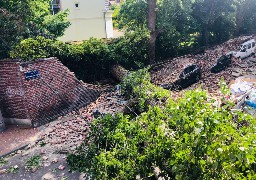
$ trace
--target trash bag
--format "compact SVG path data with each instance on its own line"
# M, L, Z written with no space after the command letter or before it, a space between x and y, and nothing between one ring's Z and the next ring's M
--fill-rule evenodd
M256 109L256 89L253 89L247 97L245 101L246 105L247 105Z

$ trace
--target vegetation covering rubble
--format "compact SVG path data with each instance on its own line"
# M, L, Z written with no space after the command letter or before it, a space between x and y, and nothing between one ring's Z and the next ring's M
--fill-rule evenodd
M65 43L57 40L65 31L70 24L67 19L69 11L62 11L53 16L49 7L50 0L2 0L0 4L0 58L20 58L25 61L48 57L55 56L79 78L88 82L94 82L109 77L111 65L119 64L129 70L135 70L151 64L150 74L146 68L130 74L122 81L123 96L119 96L116 92L103 92L97 101L79 111L80 115L70 113L71 117L59 118L60 122L56 122L43 133L38 149L54 150L50 153L69 153L68 162L72 170L78 170L86 173L94 179L144 179L162 177L168 179L256 179L256 154L255 150L256 142L256 120L249 115L236 111L231 111L232 103L224 99L227 89L225 85L218 86L221 77L227 82L237 76L255 73L255 61L233 59L230 67L217 74L212 74L209 69L221 55L233 50L238 50L239 44L249 37L243 35L256 33L256 25L255 0L146 0L142 1L134 0L127 0L115 9L114 18L116 27L125 32L124 36L116 39L106 40L92 38L88 40L75 43ZM172 92L162 89L158 85L172 82L187 62L197 64L202 68L203 76L201 80L184 91ZM41 166L42 160L46 161L48 157L42 158L36 155L28 159L25 164L27 169L33 169ZM95 119L93 113L94 109L104 110L111 114ZM119 101L128 100L128 104L120 105ZM50 160L46 163L54 164L59 160ZM5 160L0 159L0 164L6 164ZM161 62L159 66L155 66L154 62ZM10 171L17 171L13 167ZM0 170L0 174L7 172ZM59 166L62 170L66 167Z
M86 172L94 178L99 179L132 179L140 177L142 179L154 176L153 169L157 167L161 171L160 175L165 178L186 179L252 179L256 178L255 170L255 149L256 143L255 138L255 119L248 115L238 112L229 112L232 104L228 102L220 107L214 104L214 99L209 96L206 92L199 89L192 91L188 91L181 97L175 101L168 96L163 89L157 87L152 91L149 79L144 77L149 77L145 70L142 70L137 73L127 77L124 81L129 82L134 79L136 82L126 89L136 96L138 105L144 102L155 99L162 101L161 105L153 105L143 103L146 111L136 116L119 114L115 116L110 115L97 119L92 123L90 132L82 144L75 153L69 155L68 161L72 169ZM223 93L228 89L223 86ZM142 79L139 83L135 78ZM150 96L157 93L157 96ZM149 96L145 96L145 92Z

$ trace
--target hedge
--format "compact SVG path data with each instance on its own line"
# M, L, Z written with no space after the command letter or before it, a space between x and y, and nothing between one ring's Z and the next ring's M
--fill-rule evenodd
M148 33L144 30L140 30L136 32L131 32L126 34L122 37L108 41L94 38L92 38L86 41L82 41L81 43L67 44L60 41L55 40L47 39L43 37L39 36L35 38L30 38L23 40L10 51L10 57L15 58L19 58L25 61L36 60L34 59L49 57L53 56L59 58L63 64L73 71L74 71L78 78L87 81L94 81L99 80L105 78L109 76L109 69L111 65L118 63L122 65L128 69L135 69L140 68L146 65L147 61L147 51Z

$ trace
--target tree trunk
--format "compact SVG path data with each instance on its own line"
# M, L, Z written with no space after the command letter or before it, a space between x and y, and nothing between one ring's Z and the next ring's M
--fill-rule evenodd
M245 11L249 9L249 3L246 1L244 1L244 2L240 4L240 7L239 5L237 10L236 17L236 24L235 33L233 33L237 36L241 35L240 34L241 29L244 22L244 19Z
M149 60L150 64L153 64L155 61L155 43L157 35L156 28L156 8L156 0L148 0L148 28L150 32L149 47Z
M204 46L208 46L209 44L209 36L208 25L204 25L203 30L202 36L203 44Z
M111 71L110 71L112 76L119 82L121 82L126 75L128 74L128 70L127 70L120 65L115 65L111 67Z

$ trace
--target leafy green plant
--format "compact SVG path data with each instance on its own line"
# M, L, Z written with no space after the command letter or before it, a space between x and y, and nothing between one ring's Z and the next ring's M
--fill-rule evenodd
M120 64L126 68L130 70L131 69L136 69L141 68L148 64L148 49L149 31L145 28L139 28L137 30L125 33L125 35L116 39L115 39L109 44L110 54L110 58L115 62Z
M220 87L220 89L223 95L229 95L227 96L231 95L231 92L226 83L227 82L225 82L223 77L221 77L219 85Z
M33 170L34 168L38 168L42 166L42 157L39 155L35 155L26 160L25 164L25 168L28 170Z
M65 176L61 177L61 180L67 180L69 179Z
M16 165L17 166L12 166L7 169L7 172L12 173L17 173L19 169L20 168Z
M42 25L45 29L45 32L43 32L50 35L50 36L55 38L60 37L64 35L65 29L69 27L70 23L67 18L68 14L69 14L69 10L65 10L65 11L58 12L58 13L53 16L54 15L49 15L45 17L43 23L42 21Z
M135 101L134 107L131 108L133 108L140 113L141 112L145 112L143 111L148 110L149 106L164 105L170 97L170 92L152 84L150 81L151 80L150 75L147 68L133 72L129 73L124 79L121 85L122 85L123 94L127 97Z
M3 158L0 158L0 167L1 167L9 162Z
M118 22L117 18L119 14L120 9L120 5L116 4L115 5L111 5L110 9L111 7L111 11L112 9L114 11L112 15L113 26L114 28L118 28L119 25Z
M165 103L161 105L150 106L142 113L136 117L132 117L119 114L115 116L108 115L97 119L92 123L90 132L83 144L79 147L75 153L68 156L68 162L72 170L77 170L89 173L93 178L100 179L133 179L138 175L142 178L149 178L154 176L154 172L151 167L158 167L161 171L161 175L168 179L256 179L256 170L255 166L256 160L256 120L249 115L238 112L230 112L228 107L224 106L219 108L213 105L213 99L204 91L198 89L194 91L188 91L181 97L175 101L170 99ZM131 96L144 97L143 83L150 79L147 76L141 79L133 77L134 81L127 81L125 87L130 87ZM133 87L140 87L141 94ZM142 70L138 72L144 74L147 70ZM146 83L148 88L150 84Z
M40 147L44 147L47 143L43 141L40 141L39 143Z
M50 56L51 43L52 45L54 41L49 39L44 38L40 36L39 36L35 38L36 39L30 38L26 39L21 41L19 45L16 46L14 50L10 52L10 56L13 58L20 58L26 61L33 60L39 58L45 58Z
M54 15L51 12L50 6L51 0L36 0L38 1L30 0L2 0L0 3L0 59L4 57L8 57L9 51L22 40L29 38L35 37L39 35L46 37L54 38L55 39L63 34L65 30L70 24L67 19L68 11L62 11Z

